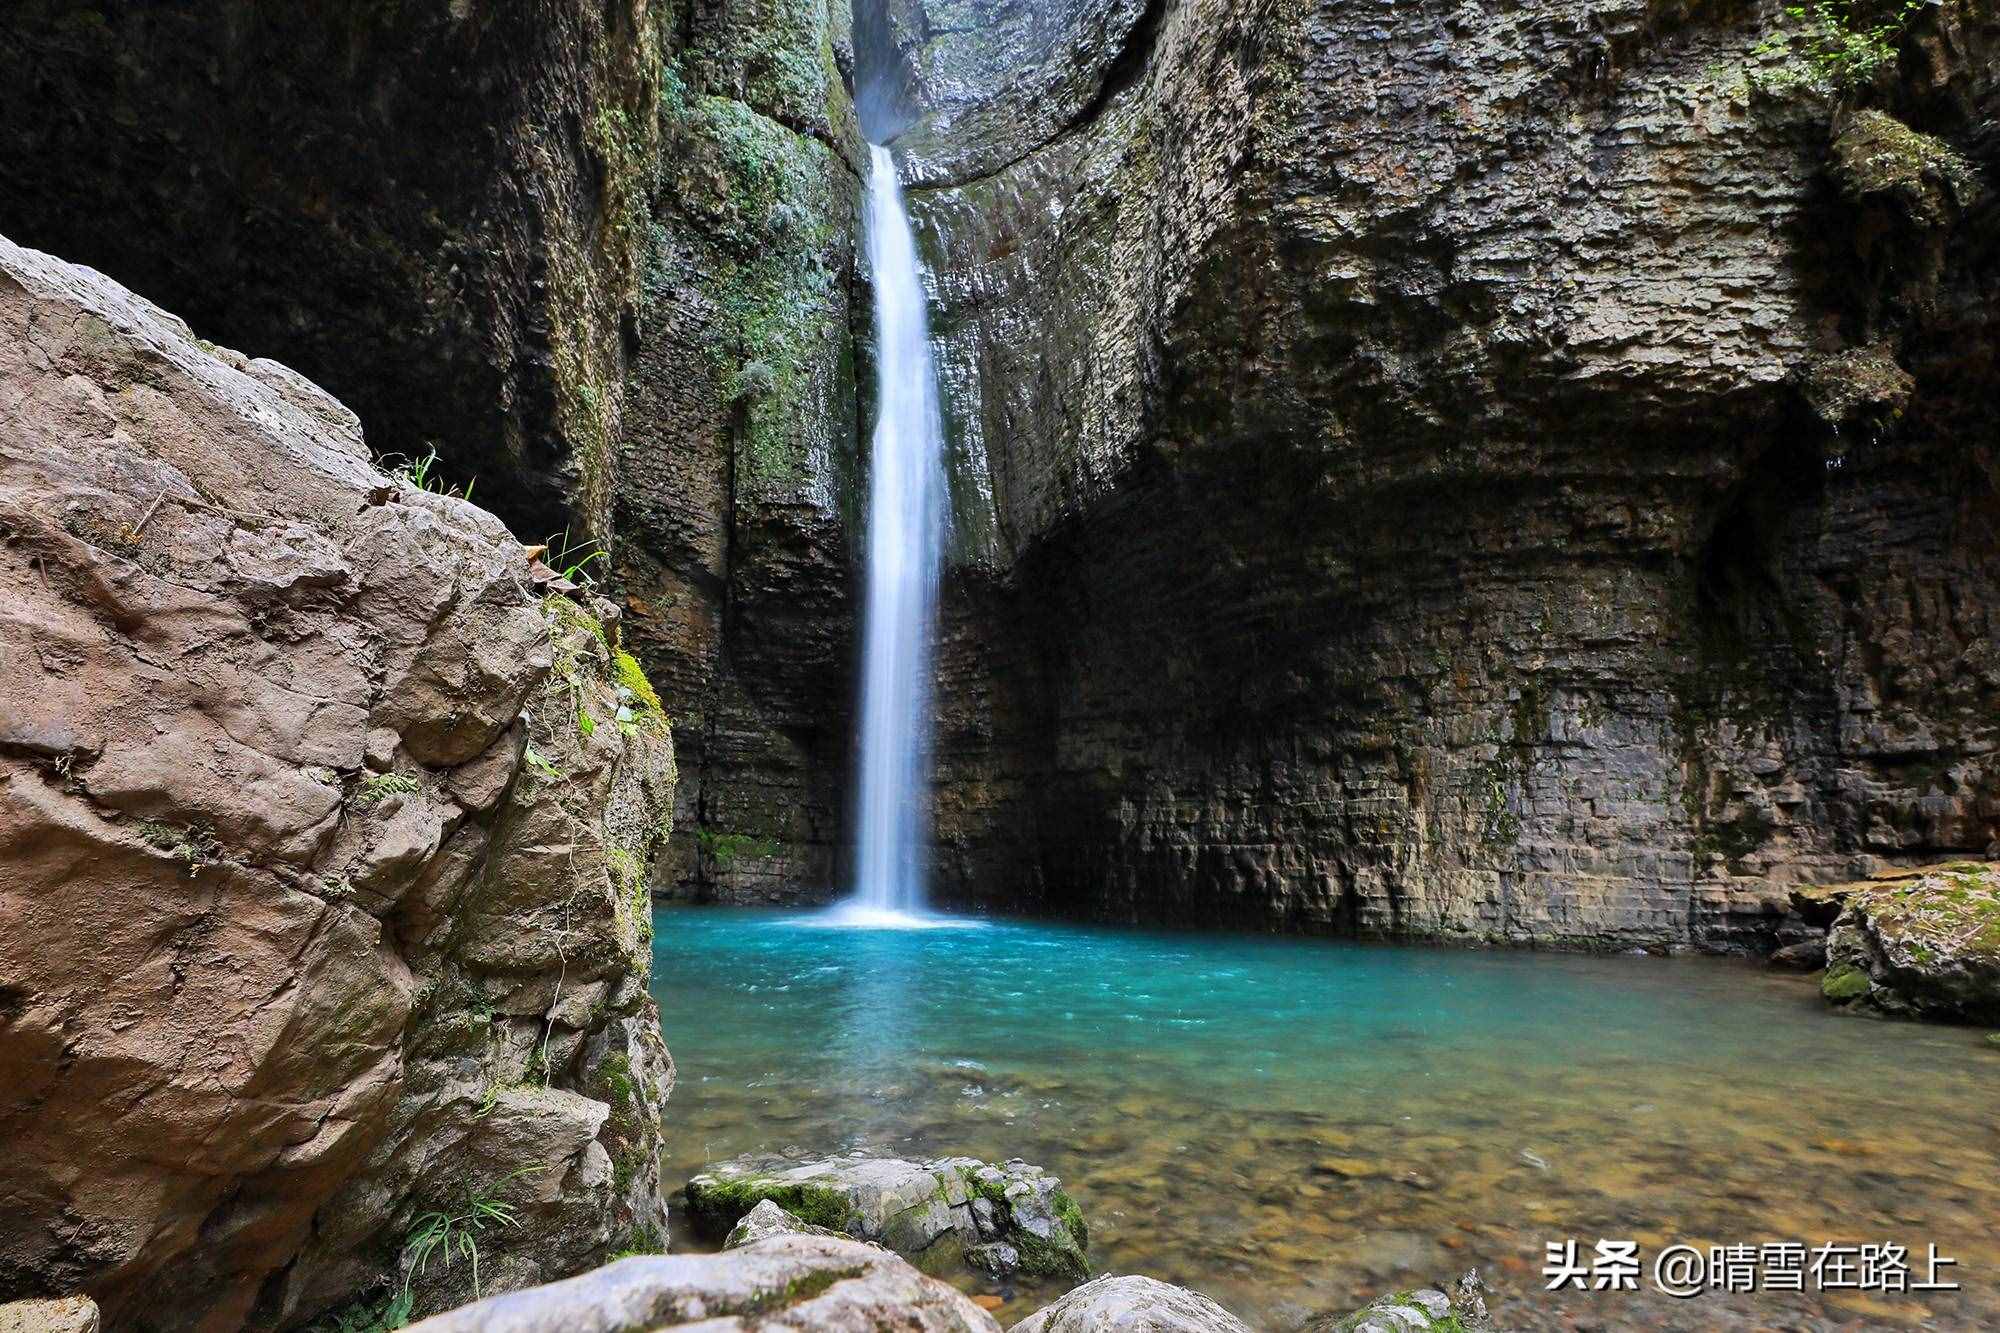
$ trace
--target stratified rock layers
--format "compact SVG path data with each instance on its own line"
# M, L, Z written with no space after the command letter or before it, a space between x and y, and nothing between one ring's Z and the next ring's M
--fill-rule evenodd
M584 1266L665 1221L657 1166L661 1108L672 1074L649 995L649 872L672 796L672 741L618 653L612 607L572 602L494 518L465 502L396 483L373 468L354 415L289 369L197 342L183 323L98 274L0 240L0 642L0 1297L87 1291L117 1327L225 1329L295 1322L394 1282L426 1215L462 1215L483 1197L516 1209L519 1225L482 1235L480 1280L489 1289L541 1281ZM442 1253L410 1287L420 1309L454 1302L474 1283L465 1254Z
M1836 137L1824 105L1750 90L1770 14L1690 21L1654 5L1544 1L1505 11L1200 0L1132 20L1092 112L1026 152L966 142L983 122L956 103L943 111L958 140L911 134L912 205L938 277L937 331L959 455L984 461L991 505L965 525L992 538L966 583L1001 589L1000 610L945 678L940 877L949 894L1093 915L1585 944L1734 943L1776 924L1785 881L1989 848L2000 828L2000 557L1996 557L1995 361L1992 140L1973 131L1997 101L1991 19L1948 5L1913 35L1896 109L1955 144L1872 126ZM950 723L1026 667L1039 711L1029 747ZM1027 825L1038 842L1031 879L960 877L963 847ZM1026 821L977 793L1031 790ZM1119 7L1074 5L1101 32Z

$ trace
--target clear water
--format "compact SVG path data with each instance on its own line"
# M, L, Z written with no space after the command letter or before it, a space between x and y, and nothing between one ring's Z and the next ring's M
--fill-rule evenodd
M922 855L928 767L930 650L945 524L941 417L927 324L926 292L894 162L887 148L872 146L866 229L877 335L878 407L871 448L862 675L862 698L854 896L845 911L854 924L901 925L923 909Z
M654 986L681 1078L670 1104L669 1168L684 1175L724 1155L788 1147L1024 1157L1060 1174L1086 1210L1099 1269L1142 1272L1205 1291L1260 1327L1291 1328L1302 1314L1477 1267L1497 1291L1501 1328L2000 1328L2000 1056L1974 1031L1878 1023L1825 1013L1806 980L1727 961L1442 951L1259 937L1156 933L1019 923L919 933L800 928L788 914L674 908L657 914ZM1706 1244L1787 1240L1939 1244L1966 1288L1959 1296L1763 1295L1674 1300L1652 1293L1543 1293L1543 1245L1565 1237ZM1007 1298L1003 1321L1027 1313L1048 1293L973 1287Z

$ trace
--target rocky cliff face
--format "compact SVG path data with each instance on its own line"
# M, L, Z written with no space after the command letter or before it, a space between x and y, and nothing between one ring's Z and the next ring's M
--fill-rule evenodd
M651 918L646 882L672 801L672 744L657 701L618 638L615 608L575 601L488 513L377 472L352 413L291 370L197 341L182 322L98 274L0 240L0 557L9 590L0 612L0 1297L87 1291L117 1327L170 1329L290 1326L357 1297L378 1307L406 1290L420 1309L575 1271L664 1222L657 1149L671 1070L646 988ZM433 1252L420 1273L411 1241L444 1217L464 1222L481 1199L514 1210L518 1224L481 1234L478 1278L460 1251Z
M1992 845L2000 826L2000 765L1993 760L2000 570L1994 545L1993 370L1992 18L1946 5L1906 41L1900 81L1868 96L1950 143L1768 88L1767 12L1690 15L1660 5L1548 3L1501 11L1217 1L1142 13L1078 6L1084 60L1055 63L1089 109L1022 150L1024 126L949 103L902 140L938 280L938 327L961 455L986 459L995 542L968 582L1001 589L1002 614L959 669L975 683L1031 674L1042 711L1023 750L994 737L952 767L1027 776L1044 906L1087 914L1594 943L1730 942L1777 919L1772 882ZM998 97L1055 77L1048 67L1010 72Z

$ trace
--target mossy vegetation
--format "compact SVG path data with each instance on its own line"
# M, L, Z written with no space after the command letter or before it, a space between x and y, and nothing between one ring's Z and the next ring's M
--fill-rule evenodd
M783 850L782 844L772 839L745 833L725 832L704 828L695 831L697 846L718 872L728 872L739 859L763 860L778 856Z
M1918 132L1884 112L1863 109L1845 118L1833 147L1834 173L1845 192L1856 199L1881 194L1898 199L1921 224L1943 226L1980 194L1982 187L1978 174L1969 161L1938 138Z
M836 438L847 439L854 412L847 316L848 255L859 182L827 143L789 128L800 121L773 119L758 102L719 96L689 96L668 131L677 178L662 194L668 206L684 214L688 228L653 224L647 283L661 288L648 302L665 305L681 268L680 239L691 233L703 239L698 264L691 274L714 305L715 319L703 336L722 407L734 422L737 481L768 492L791 490L829 474Z
M758 1203L768 1199L807 1224L849 1233L859 1225L859 1216L845 1195L836 1189L807 1182L787 1182L768 1177L751 1176L729 1179L706 1176L690 1181L687 1192L689 1218L700 1234L720 1239Z
M173 825L157 821L144 821L138 827L139 836L149 845L166 853L187 866L190 874L221 859L221 847L211 831L201 824Z
M1873 986L1866 970L1850 964L1843 964L1829 969L1821 979L1821 993L1827 1000L1837 1003L1843 1003L1854 999L1868 992Z
M374 775L364 779L358 786L353 801L355 807L363 809L370 808L394 796L413 794L420 790L420 784L415 778L405 774L386 773Z
M1976 862L1954 862L1930 868L1918 875L1879 882L1854 891L1849 900L1849 907L1866 913L1882 933L1907 941L1919 962L1929 961L1927 954L2000 958L2000 878L1993 866Z

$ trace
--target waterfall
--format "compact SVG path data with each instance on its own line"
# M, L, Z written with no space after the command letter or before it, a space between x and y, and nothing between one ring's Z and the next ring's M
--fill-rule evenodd
M877 338L877 416L872 439L861 693L861 720L854 890L843 915L893 923L921 914L925 905L925 856L930 748L929 687L932 634L946 523L941 414L928 334L925 293L916 248L893 158L886 148L873 144L865 225Z

